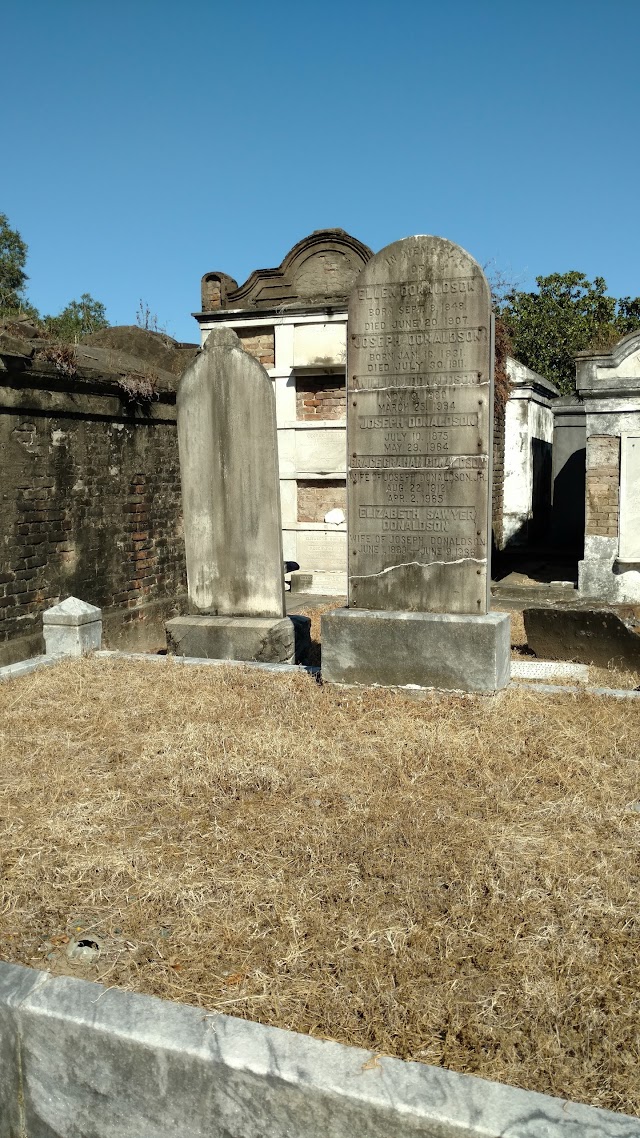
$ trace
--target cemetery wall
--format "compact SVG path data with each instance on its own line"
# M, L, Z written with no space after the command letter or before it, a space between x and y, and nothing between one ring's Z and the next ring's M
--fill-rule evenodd
M155 401L144 405L128 401L109 378L62 377L52 366L43 365L40 371L8 370L0 375L0 461L1 465L0 572L0 666L42 652L41 611L72 594L105 610L105 638L109 647L134 648L162 647L162 620L181 607L186 588L174 392L164 390Z

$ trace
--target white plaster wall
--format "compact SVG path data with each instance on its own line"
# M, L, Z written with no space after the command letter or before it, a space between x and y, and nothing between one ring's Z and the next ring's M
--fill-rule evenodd
M596 366L596 377L599 381L604 380L609 381L621 379L635 379L640 380L640 349L639 349L620 362L616 367L608 367Z
M620 504L619 541L619 556L622 562L640 563L640 436L624 435L621 441Z
M532 440L537 439L552 445L554 421L552 406L547 399L538 395L527 386L514 391L508 400L505 413L505 467L503 513L503 532L505 544L509 544L517 535L522 533L532 516L535 488L532 449Z
M305 528L299 527L297 535L298 560L303 572L343 572L345 584L347 571L347 541L346 526L334 527L326 529L320 525L309 524L305 524Z
M346 461L346 431L344 423L335 424L319 427L299 423L295 431L296 461L297 472L306 472L341 475L345 477Z
M531 452L528 428L529 417L527 400L519 397L508 399L505 412L505 462L503 512L503 540L506 545L514 538L526 523L530 515L531 507Z
M346 363L346 323L337 323L302 324L294 325L293 350L293 364L294 368L319 367L344 367Z

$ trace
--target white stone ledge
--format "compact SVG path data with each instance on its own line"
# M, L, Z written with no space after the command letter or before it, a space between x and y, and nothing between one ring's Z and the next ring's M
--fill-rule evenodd
M49 667L61 661L62 657L55 657L44 655L40 655L5 666L0 669L0 682L17 678L31 673L43 667Z
M589 665L577 663L554 661L534 660L511 661L511 679L543 679L557 677L565 677L586 682L589 676Z
M640 698L640 691L633 689L613 689L598 687L548 684L540 682L516 679L512 680L511 686L524 687L545 694L586 694L619 699L635 699Z
M0 1082L0 1138L71 1138L91 1134L93 1138L262 1138L314 1138L326 1134L334 1138L487 1138L503 1135L516 1138L640 1138L640 1119L430 1066L377 1056L369 1052L194 1008L67 977L55 977L4 962L0 966L0 1053L4 1078Z
M320 668L315 666L284 663L271 663L252 660L248 661L224 658L192 657L164 654L136 653L130 653L113 650L102 650L94 653L95 658L110 659L125 659L146 662L150 661L168 664L221 667L232 666L249 668L272 672L291 673L298 673L302 671L312 675L320 673Z

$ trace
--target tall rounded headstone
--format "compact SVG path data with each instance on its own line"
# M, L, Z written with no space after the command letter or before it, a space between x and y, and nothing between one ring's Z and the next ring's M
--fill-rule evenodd
M236 334L230 329L214 329L181 380L177 394L178 432L189 598L200 612L218 615L281 617L285 615L275 402L271 381L260 363L244 351Z
M322 678L332 683L491 692L510 682L509 615L488 612L493 392L492 331L489 287L478 263L459 246L438 237L414 236L388 246L371 259L358 278L350 299L348 319L347 390L349 591L348 608L327 613L322 619Z
M490 290L480 266L464 249L446 239L415 235L388 246L370 260L358 278L349 304L347 376L349 575L349 607L368 609L484 614L488 606L491 501L492 361Z

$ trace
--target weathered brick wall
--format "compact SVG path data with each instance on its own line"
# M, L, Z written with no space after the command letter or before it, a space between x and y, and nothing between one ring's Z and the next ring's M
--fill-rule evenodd
M298 522L323 522L325 516L331 509L340 508L346 512L346 486L344 480L330 480L298 480L297 486L298 514Z
M614 436L592 436L587 439L586 458L586 534L612 537L618 535L619 525L620 440Z
M235 329L246 352L252 355L267 368L275 366L275 345L273 328L268 327L252 328L244 329Z
M0 665L42 651L41 612L71 594L106 610L105 634L114 646L146 647L163 644L162 617L183 603L186 588L174 394L142 408L108 392L79 388L75 380L30 376L28 381L2 375L0 383Z
M346 420L346 399L345 380L341 377L330 379L326 377L314 378L297 376L296 381L296 407L297 419L302 420Z

